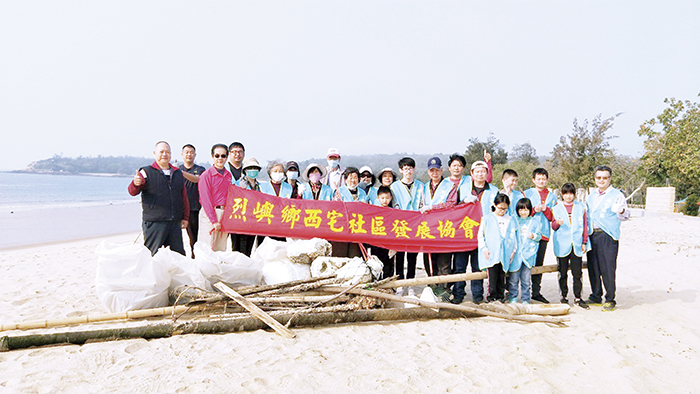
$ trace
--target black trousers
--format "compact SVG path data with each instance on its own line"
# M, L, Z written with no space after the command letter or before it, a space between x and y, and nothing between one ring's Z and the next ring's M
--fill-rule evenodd
M256 242L256 236L254 235L236 234L232 233L230 234L232 249L232 251L236 251L244 254L250 257L253 248Z
M388 278L394 275L395 261L395 256L391 258L389 256L389 251L390 250L375 246L371 246L371 253L379 259L383 264L383 278Z
M448 275L452 273L452 269L451 265L452 261L452 253L430 253L427 264L425 265L428 276L439 276ZM444 283L437 286L447 289L450 287L450 283Z
M193 248L198 238L199 220L199 210L195 211L190 211L188 226L187 229L187 233L190 241L191 257L194 258L194 250Z
M362 257L362 253L359 243L330 241L332 249L331 256L336 257Z
M590 238L592 250L588 252L587 256L588 262L588 270L591 288L591 292L590 299L595 302L601 302L602 298L602 286L605 286L605 302L614 302L615 298L616 284L616 262L618 253L619 243L606 233L602 231L595 231Z
M171 250L179 253L185 256L185 251L183 246L183 242L181 224L181 220L175 220L171 221L143 221L142 225L144 236L144 244L151 252L154 256L160 247L169 246Z
M504 271L501 263L499 263L487 269L488 281L488 294L487 298L489 302L494 301L503 300L505 295L506 283L506 275Z
M576 256L573 249L567 257L557 257L558 265L558 281L562 299L568 296L568 270L571 269L573 280L573 292L576 299L581 299L582 283L582 257Z
M539 243L537 255L535 265L536 267L542 266L545 258L545 254L548 242L548 240L540 240ZM538 274L536 275L532 275L532 296L541 295L541 284L542 274Z
M417 257L418 253L402 252L397 252L396 257L396 270L398 275L400 279L404 279L404 262L407 262L405 278L410 279L415 278L416 267L417 263Z

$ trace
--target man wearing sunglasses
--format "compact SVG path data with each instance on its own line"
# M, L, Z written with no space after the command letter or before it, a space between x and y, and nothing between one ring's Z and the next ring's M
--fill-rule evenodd
M232 175L225 167L227 162L228 152L226 145L222 144L215 144L211 150L213 165L203 173L200 177L198 185L200 201L202 208L199 217L199 233L198 238L216 251L225 251L227 235L222 231L222 227L220 223L226 201L228 189L232 182Z
M182 171L178 168L170 164L171 156L171 147L166 141L159 141L155 146L154 152L155 160L150 166L143 167L138 170L128 188L129 194L133 196L141 194L143 214L142 218L143 222L144 244L154 255L161 246L169 246L172 250L185 255L181 229L188 228L189 209L190 209Z

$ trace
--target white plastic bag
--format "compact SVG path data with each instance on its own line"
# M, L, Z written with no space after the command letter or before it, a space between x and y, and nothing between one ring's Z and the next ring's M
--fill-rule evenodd
M192 259L182 255L167 248L161 248L152 258L166 269L171 278L169 289L170 292L177 287L183 285L193 286L202 289L206 289L207 282L198 267Z
M263 267L263 278L265 284L269 285L311 278L310 266L307 264L299 264L291 262L290 260L285 258L281 260L266 262Z
M314 238L309 240L297 240L288 242L287 249L287 256L289 260L295 263L306 264L311 264L318 256L330 256L332 249L331 244L326 240L319 238Z
M221 281L233 287L244 285L257 285L261 283L262 277L262 270L261 263L252 259L241 253L235 252L214 251L205 243L197 242L194 246L195 257L194 262L206 281L206 290L213 291L212 284Z
M268 237L265 237L263 241L251 255L252 259L262 263L282 260L287 258L287 242L282 241L278 241Z
M110 312L123 312L135 310L168 306L168 290L170 283L170 277L166 270L151 257L151 253L143 244L115 244L104 241L96 248L98 259L96 278L96 292L103 306Z

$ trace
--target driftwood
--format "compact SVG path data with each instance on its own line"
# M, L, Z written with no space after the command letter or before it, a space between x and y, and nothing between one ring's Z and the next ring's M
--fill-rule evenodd
M147 326L90 330L44 334L0 337L0 351L6 351L34 347L65 344L72 344L81 345L88 342L141 338L148 339L160 338L183 334L206 334L232 332L251 331L268 328L266 324L255 317L245 316L202 321L176 322L168 321ZM425 308L397 308L350 311L330 311L295 314L291 327L332 325L333 324L374 321L400 321L424 319L448 319L464 317L473 317L478 315L467 312L463 313L450 310L435 311ZM286 312L272 315L280 324L287 324L295 312Z
M264 291L257 291L254 293L250 293L259 296L266 296L276 294L294 293L298 293L316 289L323 286L328 285L340 283L347 281L347 279L339 278L329 278L327 279L321 279L314 282L282 287L275 289Z
M335 278L337 276L334 274L312 278L303 279L294 281L287 282L271 285L251 285L234 288L238 293L245 296L246 295L272 290L299 285L303 284L316 282L322 280Z
M565 319L561 318L554 318L547 316L513 315L482 309L481 308L437 302L429 302L407 297L402 297L390 294L374 291L358 289L350 289L343 287L325 287L323 290L331 292L346 292L346 293L386 299L387 300L412 304L434 309L447 309L484 316L490 316L510 320L524 322L540 322L553 324L561 326L565 326Z
M391 288L437 284L486 279L487 275L486 272L472 272L474 273L455 274L420 278L399 280L392 281L378 286L380 288ZM533 267L531 273L532 275L555 272L558 270L556 265L547 265L545 266ZM584 264L583 269L588 267Z
M213 285L216 288L238 303L256 317L265 323L283 337L288 338L294 338L296 335L258 307L222 282L219 282Z

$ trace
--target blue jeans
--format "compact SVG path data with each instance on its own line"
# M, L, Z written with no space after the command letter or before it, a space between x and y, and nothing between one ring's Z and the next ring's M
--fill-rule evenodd
M476 248L475 250L466 252L458 252L454 253L454 258L455 274L466 273L466 269L468 264L468 260L471 260L471 272L479 272L478 259L478 251ZM483 280L472 280L470 284L472 295L473 302L478 302L483 301ZM462 282L455 282L453 289L453 295L455 299L462 300L466 294L465 290L466 284L463 280Z
M511 302L512 301L517 301L518 297L518 286L520 283L521 297L521 301L524 303L530 303L531 279L531 269L524 264L522 264L521 268L516 272L509 273L508 280L508 289Z

